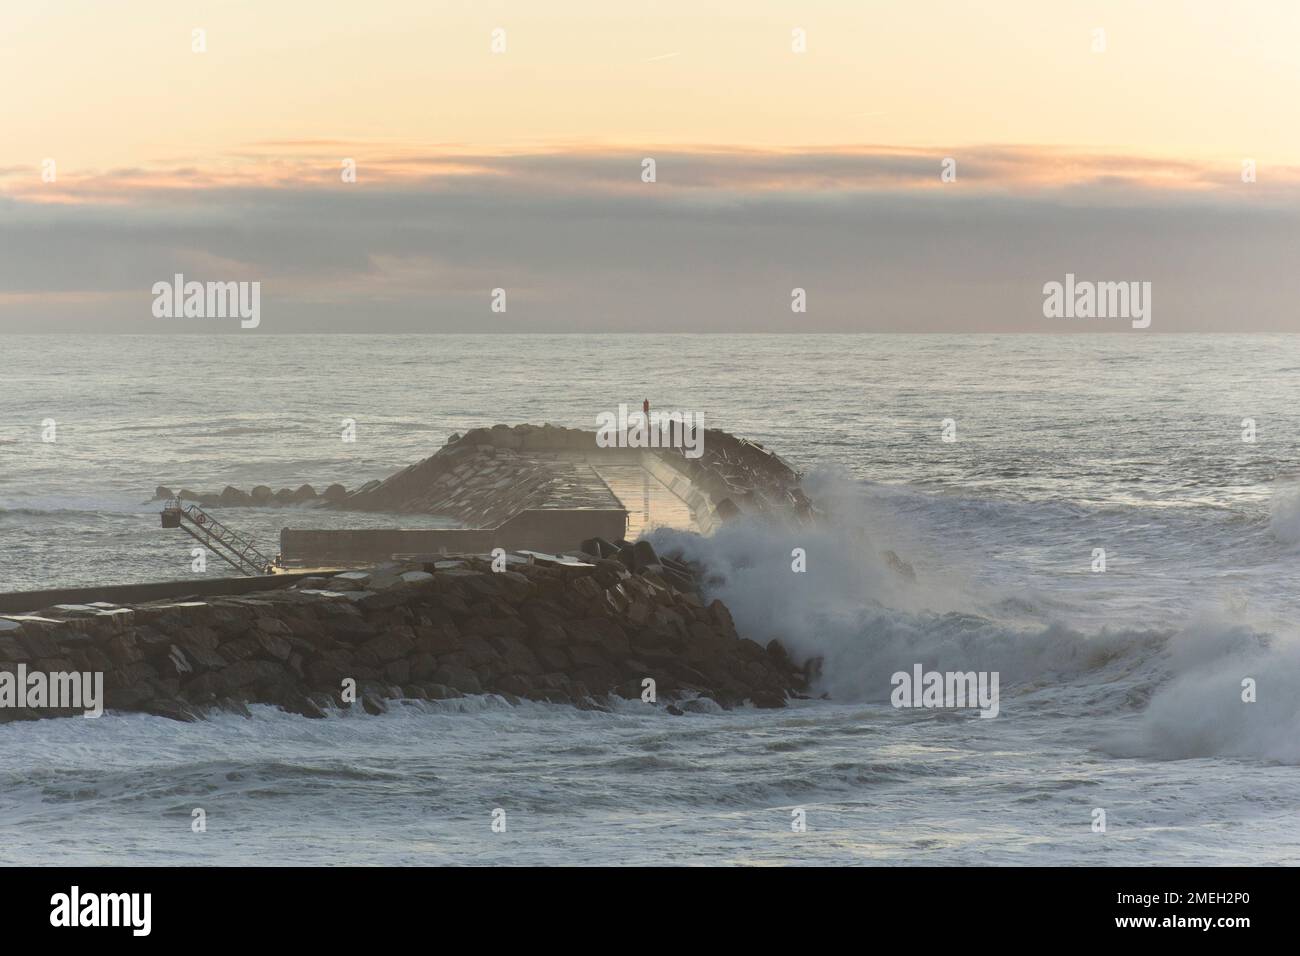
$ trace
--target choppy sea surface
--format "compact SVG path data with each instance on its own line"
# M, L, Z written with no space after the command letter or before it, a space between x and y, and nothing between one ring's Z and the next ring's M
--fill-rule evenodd
M832 530L797 535L736 526L706 541L660 530L656 538L706 558L743 632L823 659L822 699L779 712L746 710L673 716L635 703L609 714L486 698L404 705L379 718L348 713L313 722L264 708L188 726L139 714L0 725L0 863L520 863L1239 864L1300 863L1300 336L265 336L0 336L0 591L190 577L189 540L159 527L153 487L354 486L432 454L450 434L478 425L536 421L595 428L595 415L625 402L702 413L706 423L765 443L807 473L810 489L837 514ZM998 672L999 716L890 707L890 674L920 662L926 669ZM223 515L273 553L281 526L392 525L390 518L293 509L234 509ZM914 583L890 570L881 552L892 549L916 569ZM806 549L808 573L791 573L792 548ZM343 419L356 420L356 442L342 442ZM206 811L207 832L191 831L194 809ZM807 832L791 830L794 810L805 812ZM1245 679L1255 681L1256 701L1241 701ZM492 831L495 809L505 811L506 832Z

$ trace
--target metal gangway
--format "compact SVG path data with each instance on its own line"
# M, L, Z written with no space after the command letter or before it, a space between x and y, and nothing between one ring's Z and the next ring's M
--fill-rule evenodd
M185 505L178 496L167 500L161 513L161 523L163 528L180 528L216 554L241 573L252 576L273 573L274 563L256 548L251 539L229 528L204 511L196 504Z

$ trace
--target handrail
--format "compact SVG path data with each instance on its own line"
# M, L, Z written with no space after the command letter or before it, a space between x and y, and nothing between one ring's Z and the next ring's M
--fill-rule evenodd
M176 496L165 503L163 514L165 527L169 516L175 521L172 526L179 527L241 573L252 576L264 574L274 564L269 558L258 550L250 538L230 528L202 509L196 504L186 505Z

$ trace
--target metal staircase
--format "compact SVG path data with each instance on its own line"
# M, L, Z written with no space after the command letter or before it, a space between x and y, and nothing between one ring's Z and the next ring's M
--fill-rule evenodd
M222 524L195 504L186 505L178 498L167 499L161 515L161 523L163 528L179 528L187 533L243 574L254 576L270 573L274 563L256 548L251 539Z

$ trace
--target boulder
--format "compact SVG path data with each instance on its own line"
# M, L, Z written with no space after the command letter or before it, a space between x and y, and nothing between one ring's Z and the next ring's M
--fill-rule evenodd
M197 722L201 716L200 712L191 705L179 700L158 698L147 701L142 708L146 713L180 722Z
M614 558L618 553L619 549L607 540L599 537L595 537L581 542L580 550L597 558Z
M433 681L439 684L446 685L467 694L480 694L484 692L479 679L475 672L466 667L454 665L450 666L443 665L433 676Z
M232 486L226 486L221 493L219 497L219 501L222 505L229 506L236 506L247 505L251 503L251 497L245 492Z
M349 571L334 575L330 580L330 586L342 590L356 590L366 588L372 575L368 572L362 571Z
M426 681L423 685L429 700L437 700L456 699L462 697L462 693L441 683Z
M411 629L407 628L401 630L395 630L376 637L357 648L355 656L358 661L364 664L385 664L404 656L412 651L415 643L412 637L407 632Z
M641 571L650 567L660 565L658 555L649 541L640 540L631 546L631 566L634 571Z

